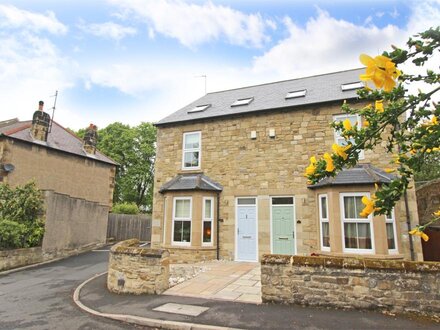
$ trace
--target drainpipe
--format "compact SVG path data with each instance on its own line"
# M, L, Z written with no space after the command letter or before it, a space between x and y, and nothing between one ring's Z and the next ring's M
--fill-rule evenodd
M219 233L220 221L221 221L220 216L220 192L218 192L217 195L217 224L216 233L217 241L216 239L217 245L217 250L216 248L217 256L217 260L220 260L220 240L219 242L220 237Z
M406 221L408 230L409 232L412 228L411 229L410 215L408 199L407 191L405 189L404 196L405 207L406 217ZM412 262L413 261L415 261L414 245L413 244L412 235L409 235L410 253Z
M410 215L408 199L407 191L405 189L404 194L404 198L405 208L406 218L407 228L409 232L412 228L411 227ZM411 260L415 261L414 245L413 242L412 235L408 235L409 237L410 252ZM400 123L396 124L394 128L396 130L400 129ZM400 145L399 144L397 147L399 154L401 150Z

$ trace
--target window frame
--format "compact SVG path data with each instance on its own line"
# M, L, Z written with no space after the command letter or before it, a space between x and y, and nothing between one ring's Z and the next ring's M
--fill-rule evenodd
M182 170L196 170L201 169L202 143L202 138L201 131L194 131L190 132L187 132L183 133L182 150ZM185 153L187 153L188 152L198 152L199 157L198 158L198 166L192 166L186 167L185 164ZM185 149L185 142L186 136L191 135L195 135L193 134L198 134L199 138L199 148L193 148Z
M329 220L328 199L328 195L326 194L319 194L318 197L319 212L320 228L320 237L321 251L330 251L331 249L331 245L329 241L329 246L324 246L323 231L323 223L327 223L328 225L330 227ZM326 200L326 217L325 219L322 215L322 199L325 198ZM329 239L330 237L330 233L329 234ZM329 227L329 229L330 232L330 228Z
M191 246L192 238L192 197L174 197L173 202L173 217L172 222L171 241L171 245L184 246ZM190 238L189 242L184 242L174 241L174 234L175 222L178 221L182 221L190 222ZM176 217L176 209L177 201L179 201L180 200L188 200L190 201L189 214L189 218L186 218Z
M342 241L343 253L366 254L375 254L375 244L374 235L373 218L371 213L367 218L351 218L345 219L345 210L344 197L359 197L366 196L370 198L370 192L349 192L345 193L339 193L340 199L340 217L341 221ZM345 223L354 223L356 224L361 223L365 223L369 224L370 229L371 243L371 249L353 248L346 248L345 243Z
M333 115L333 122L337 121L342 122L352 116L356 116L356 120L358 124L357 126L359 129L362 125L362 119L360 115L356 114L335 114L337 115ZM338 140L339 139L344 139L344 137L338 133L338 132L335 128L334 131L334 139L335 143L339 145ZM364 160L365 158L364 150L362 148L359 153L359 160Z
M390 223L393 225L393 236L395 247L394 249L389 249L388 247L388 253L391 254L398 254L399 252L397 238L396 226L395 211L393 207L391 214L391 218L387 218L389 217L385 214L385 231L387 239L387 244L388 242L388 235L386 227L387 224Z
M214 197L203 197L202 214L202 229L201 238L202 246L213 246L214 241L213 236L214 238ZM210 242L205 242L203 241L204 231L204 223L206 222L211 222L211 237ZM205 215L206 200L211 200L211 211L210 218L206 218Z

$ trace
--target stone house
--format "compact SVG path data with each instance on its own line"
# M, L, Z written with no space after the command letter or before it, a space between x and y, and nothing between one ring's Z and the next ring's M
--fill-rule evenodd
M46 250L76 248L90 243L105 242L106 238L107 221L108 211L112 204L115 174L117 165L113 160L96 150L96 127L90 127L87 132L86 139L82 140L56 122L51 120L49 115L43 109L43 102L40 102L39 109L35 112L32 120L22 121L15 119L0 122L0 182L9 184L13 186L21 185L34 180L39 188L45 191L46 209L46 228L43 246Z
M356 90L364 86L358 79L362 69L346 71L210 93L156 123L158 129L153 212L152 246L169 249L172 260L187 262L215 258L257 262L263 254L272 253L277 254L355 256L401 259L422 259L419 238L409 241L408 228L418 223L417 209L414 191L409 191L407 200L408 214L403 200L399 202L390 217L379 216L362 218L358 215L363 207L360 197L374 193L374 184L388 183L393 177L380 169L391 165L382 145L373 151L362 151L360 165L340 173L337 177L309 187L303 174L311 156L320 155L330 150L333 143L343 144L343 138L328 125L333 121L349 118L352 123L361 122L362 118L341 113L342 102L359 103Z

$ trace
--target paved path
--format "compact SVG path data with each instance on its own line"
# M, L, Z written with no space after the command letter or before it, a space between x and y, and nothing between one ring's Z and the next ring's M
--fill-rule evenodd
M81 283L95 274L107 270L108 252L90 252L84 254L34 268L12 273L5 275L0 275L0 329L61 329L99 329L112 330L141 328L114 321L94 317L79 310L72 300L73 290Z
M350 311L270 304L254 304L166 295L143 295L137 296L112 294L105 289L106 277L100 276L86 284L81 290L80 297L82 304L100 313L129 315L151 319L161 320L247 329L304 329L308 330L333 329L337 330L360 329L371 329L375 330L382 329L439 329L439 324L425 321L416 321L401 317L393 317L374 312ZM173 304L174 308L167 308L174 311L183 310L192 312L197 308L193 306L202 307L206 310L197 316L191 316L157 311L157 308L163 309L165 304ZM175 304L180 304L177 309Z
M194 297L200 298L226 300L240 302L261 303L261 275L259 263L235 262L222 262L205 263L203 266L209 269L190 280L186 281L167 290L164 294L168 295Z

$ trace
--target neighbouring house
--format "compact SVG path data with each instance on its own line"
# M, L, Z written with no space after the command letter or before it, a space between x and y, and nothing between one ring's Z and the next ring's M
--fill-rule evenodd
M0 122L0 182L6 183L12 186L22 185L32 180L36 182L39 189L45 191L46 213L46 225L43 243L43 251L59 251L80 248L89 244L102 243L106 242L106 234L108 211L112 204L112 200L116 168L117 164L108 157L96 150L96 126L91 125L87 131L84 140L82 140L56 122L51 120L50 116L43 110L42 100L30 121L21 121L14 119Z
M172 260L186 262L215 258L257 262L265 253L308 255L312 254L402 259L423 259L419 237L411 240L407 229L418 224L417 208L414 190L409 190L407 199L408 213L403 200L399 202L390 216L360 217L362 195L374 194L376 184L388 183L393 177L380 169L390 166L390 159L382 146L373 151L362 151L360 164L339 174L334 178L324 180L313 186L308 185L304 173L311 155L320 155L330 150L333 143L343 144L343 138L328 125L333 121L348 118L353 123L361 123L362 118L342 113L341 106L344 100L354 104L359 103L356 91L364 86L358 79L363 69L351 70L210 93L156 123L158 129L153 212L152 246L169 249Z

